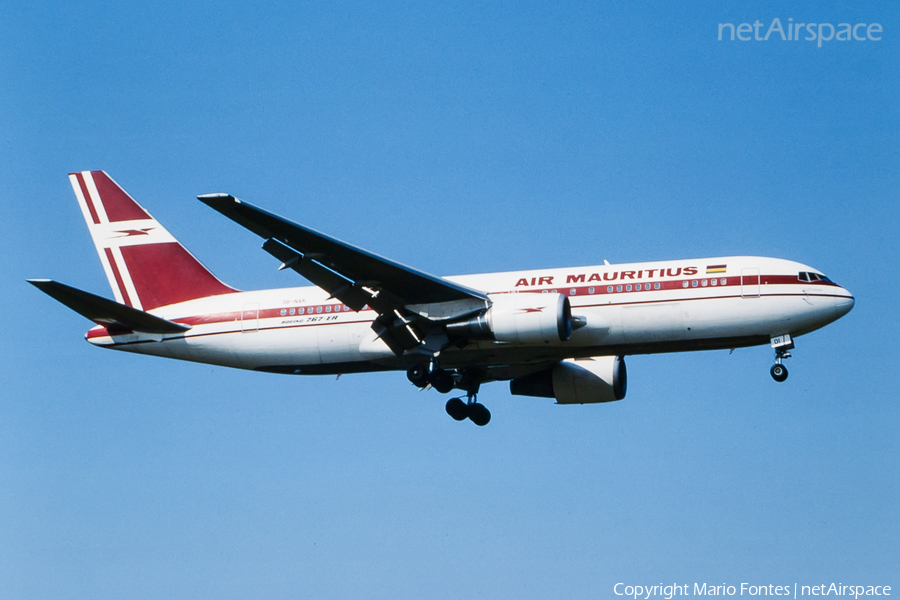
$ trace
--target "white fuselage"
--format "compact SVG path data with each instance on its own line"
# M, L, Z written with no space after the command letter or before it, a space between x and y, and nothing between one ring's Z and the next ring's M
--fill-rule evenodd
M569 296L573 315L586 320L586 325L575 330L568 341L545 342L538 345L482 341L446 349L439 355L443 367L518 365L567 358L741 347L768 343L774 335L803 335L835 320L853 308L853 295L828 280L802 281L799 273L818 271L797 262L763 257L722 257L712 258L456 276L445 279L491 294L558 292ZM191 329L181 334L110 334L100 325L85 335L91 343L110 348L246 369L314 374L406 369L416 357L397 357L370 327L376 314L368 308L356 313L319 288L311 286L223 294L162 307L149 312L166 319L191 325Z

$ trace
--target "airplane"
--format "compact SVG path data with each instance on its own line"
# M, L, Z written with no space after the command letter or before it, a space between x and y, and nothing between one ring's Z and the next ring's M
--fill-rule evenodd
M491 412L476 399L482 383L508 380L511 394L555 399L559 405L601 403L624 399L627 386L626 355L737 348L768 344L776 352L770 375L780 383L789 376L783 360L791 356L795 339L839 319L854 307L855 297L818 270L787 259L735 256L521 271L440 277L406 266L291 221L227 194L203 194L197 199L264 239L263 250L315 285L243 292L219 280L103 170L69 173L69 179L116 300L108 299L46 278L27 281L96 324L84 334L89 343L105 348L271 373L313 375L405 370L413 385L446 394L459 389L463 394L449 399L444 408L453 419L486 426Z

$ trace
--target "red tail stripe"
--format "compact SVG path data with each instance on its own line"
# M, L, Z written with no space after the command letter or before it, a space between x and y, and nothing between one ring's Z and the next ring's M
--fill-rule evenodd
M76 173L74 174L79 185L84 199L94 224L99 224L100 220L95 207L94 208L93 200L88 192L86 185L84 181L84 176L80 173Z
M125 285L117 264L114 259L111 249L105 248L105 253L112 270L118 288L122 296L124 303L130 306L134 307L134 304L131 300Z

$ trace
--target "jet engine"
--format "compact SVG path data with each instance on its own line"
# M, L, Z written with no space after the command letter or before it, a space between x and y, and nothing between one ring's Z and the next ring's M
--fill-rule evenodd
M446 328L448 335L475 340L494 340L503 342L528 343L568 341L573 328L573 321L568 296L555 292L550 293L519 293L491 295L491 308L465 321L447 324Z
M567 359L548 369L509 381L511 394L518 395L555 398L559 404L581 404L606 402L624 399L626 393L627 377L626 367L623 356L606 356L584 359Z

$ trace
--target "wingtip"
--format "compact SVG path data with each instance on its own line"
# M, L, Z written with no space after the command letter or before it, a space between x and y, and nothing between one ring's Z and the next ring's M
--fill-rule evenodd
M229 194L225 193L213 193L209 194L198 195L197 198L204 203L209 204L216 202L232 201L239 204L242 202L239 199Z

